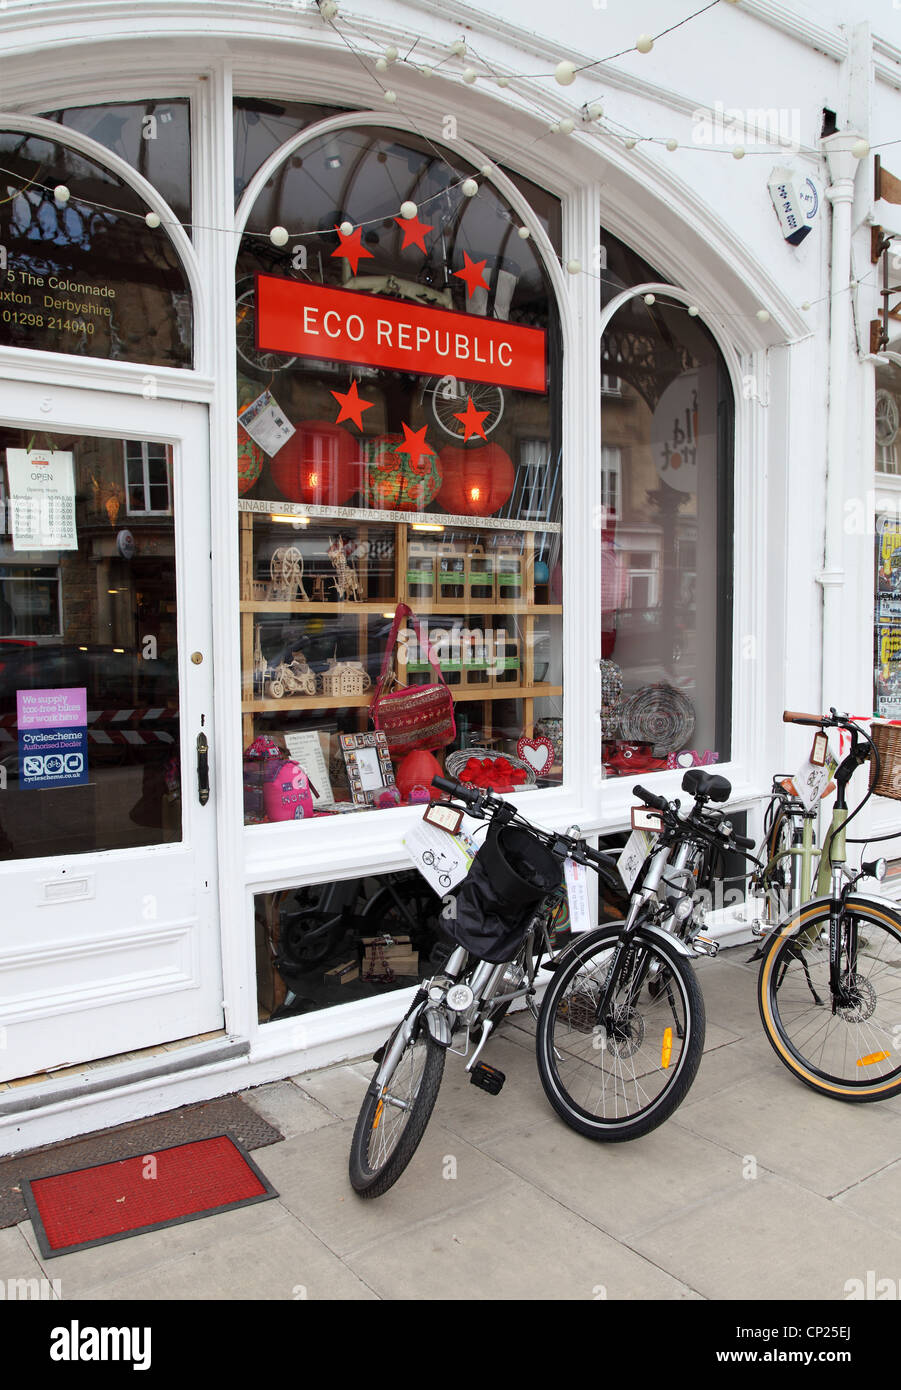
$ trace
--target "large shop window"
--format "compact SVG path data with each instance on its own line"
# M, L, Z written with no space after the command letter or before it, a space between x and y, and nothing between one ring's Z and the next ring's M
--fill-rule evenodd
M681 305L658 296L651 306L640 296L628 302L613 318L602 344L602 514L599 519L602 550L602 635L601 696L604 768L607 776L629 776L654 770L723 761L730 757L731 635L733 558L732 495L733 398L724 361L708 330ZM602 302L606 303L625 287L665 279L607 232L600 237L607 261L602 272Z
M188 281L165 227L146 225L147 205L127 184L96 162L56 141L7 129L0 136L0 345L181 368L192 366L192 308ZM68 201L60 201L54 193L61 186L69 190Z
M544 267L531 241L518 235L521 220L487 180L468 198L459 185L475 171L428 140L375 127L313 135L285 159L252 212L238 255L236 292L245 810L247 823L387 807L418 799L438 768L497 786L547 785L562 778L560 339L556 308ZM456 732L446 727L431 750L374 731L369 709L389 652L398 688L444 683L452 696ZM273 225L292 229L282 250L269 240ZM407 199L417 206L413 217L400 212Z

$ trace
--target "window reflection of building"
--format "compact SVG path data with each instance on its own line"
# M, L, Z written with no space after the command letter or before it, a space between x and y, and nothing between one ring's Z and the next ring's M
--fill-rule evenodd
M601 494L608 525L603 537L602 568L614 559L621 568L620 600L611 614L609 597L615 586L604 582L603 654L621 669L625 700L655 683L671 686L690 702L695 721L688 746L715 751L722 760L730 755L728 674L731 622L731 529L724 521L731 503L731 392L720 355L708 331L680 305L659 298L650 306L640 296L621 307L605 333L602 351L602 423ZM659 281L664 278L614 238L604 232L606 264L602 284L602 303L628 285ZM607 750L608 773L629 770L609 763L613 750ZM611 376L619 380L618 394L608 389Z

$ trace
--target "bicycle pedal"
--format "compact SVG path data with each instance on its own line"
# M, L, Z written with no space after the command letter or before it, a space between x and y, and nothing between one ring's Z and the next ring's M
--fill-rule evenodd
M470 1076L470 1083L493 1095L497 1095L505 1083L505 1074L498 1069L484 1063L477 1063L472 1069Z

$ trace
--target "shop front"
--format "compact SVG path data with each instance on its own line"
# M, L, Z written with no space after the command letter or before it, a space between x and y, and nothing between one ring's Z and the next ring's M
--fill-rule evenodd
M795 481L769 452L770 431L787 427L786 377L770 379L767 417L751 392L776 332L755 315L760 275L735 262L694 194L674 218L664 188L606 163L589 147L562 155L536 136L534 117L495 95L449 126L441 96L412 86L399 103L378 101L334 35L287 49L279 20L263 16L256 44L227 53L228 23L191 57L172 58L167 18L153 11L158 32L104 37L125 77L75 80L54 32L22 46L0 123L0 863L5 923L0 948L0 1148L16 1148L361 1054L397 1015L401 999L447 955L440 874L423 874L419 828L431 778L441 771L510 793L545 825L579 824L595 843L622 844L635 780L676 795L685 767L714 765L733 781L735 823L755 834L775 735L761 728L787 700L764 657L762 631L782 641L782 559L765 575ZM403 731L404 697L427 685L434 710L424 734ZM771 282L780 342L796 324L790 294ZM214 6L187 4L181 24L198 28Z

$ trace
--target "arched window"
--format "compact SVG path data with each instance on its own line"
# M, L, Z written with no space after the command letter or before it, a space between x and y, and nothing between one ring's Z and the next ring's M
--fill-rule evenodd
M407 604L419 621L405 633L403 680L412 685L435 679L428 644L454 697L457 734L436 752L444 757L480 748L528 780L546 784L562 777L561 387L559 319L547 271L511 202L457 154L422 137L387 128L332 126L289 151L259 191L237 257L237 357L246 748L262 735L299 760L318 733L328 763L330 805L393 803L392 787L356 785L340 737L370 733L369 703L382 671L397 603ZM390 772L406 794L401 755L394 753ZM272 228L288 230L283 246L273 245ZM543 204L540 222L556 220ZM462 185L477 178L476 196Z
M148 208L141 197L119 176L92 159L61 142L40 135L0 129L0 345L140 363L152 366L188 367L192 365L192 303L186 274L165 227L147 225ZM54 193L60 186L68 190L69 198L62 202Z
M631 775L663 768L726 761L730 755L733 558L733 395L724 360L709 330L682 304L659 293L649 305L641 294L625 303L613 317L602 342L602 682L604 759L607 776ZM626 287L666 280L612 235L602 231L601 303L607 304Z

